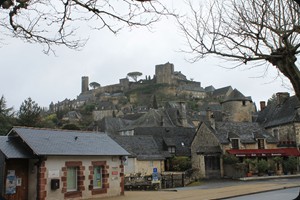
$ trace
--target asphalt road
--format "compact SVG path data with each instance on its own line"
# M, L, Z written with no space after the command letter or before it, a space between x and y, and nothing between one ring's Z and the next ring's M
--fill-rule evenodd
M126 191L124 196L101 198L101 200L216 200L232 198L237 197L249 200L251 198L248 198L250 194L258 194L263 196L252 198L255 199L275 200L275 198L271 198L269 194L265 191L279 191L273 195L277 196L282 195L287 195L280 200L290 200L294 199L297 195L300 188L300 178L287 178L283 177L278 179L256 180L247 181L227 180L215 180L203 181L200 186L187 187L179 188L174 188L169 190L149 191ZM286 190L287 192L284 194L281 193ZM289 190L290 188L294 188L294 190ZM246 195L248 196L241 196Z
M295 199L298 195L299 191L299 188L291 188L289 189L285 189L268 192L259 193L257 194L249 195L233 198L227 198L227 200L256 200L260 199L271 200L291 200Z

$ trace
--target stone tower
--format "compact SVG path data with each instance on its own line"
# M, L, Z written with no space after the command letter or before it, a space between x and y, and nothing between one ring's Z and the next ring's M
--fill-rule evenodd
M174 66L173 64L168 62L169 63L158 65L156 65L155 68L156 83L160 84L161 83L172 84L173 82Z
M252 122L252 115L255 111L255 107L252 101L251 97L246 97L236 89L235 88L223 102L221 102L223 114L223 121L240 122Z
M87 76L83 76L82 79L82 91L80 92L84 93L88 91L89 89L89 77Z

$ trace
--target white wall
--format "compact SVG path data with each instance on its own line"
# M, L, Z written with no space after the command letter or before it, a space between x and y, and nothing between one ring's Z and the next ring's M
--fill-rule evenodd
M46 200L53 200L64 199L64 195L62 192L62 183L61 179L62 175L62 167L65 167L65 162L70 161L81 161L83 166L85 166L84 177L85 175L85 182L84 180L85 189L82 193L83 199L101 197L115 196L120 195L121 191L120 183L121 179L119 174L121 173L121 167L120 169L121 161L118 156L111 157L107 156L106 157L100 156L78 156L74 157L68 156L55 156L51 157L48 157L45 163L47 169L46 173L47 183L46 187L47 195ZM108 170L109 174L109 187L106 194L96 195L91 196L91 192L88 187L90 183L88 178L90 174L89 167L92 161L106 161L109 168ZM51 190L51 178L60 178L60 188L56 190ZM118 175L112 174L112 171L118 171ZM35 199L31 197L28 199Z

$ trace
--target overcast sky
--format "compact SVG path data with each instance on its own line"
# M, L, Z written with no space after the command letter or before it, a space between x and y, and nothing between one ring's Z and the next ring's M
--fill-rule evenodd
M152 77L155 73L155 65L168 62L173 63L176 71L181 71L189 79L201 82L202 87L213 85L216 89L227 86L231 86L237 89L246 96L251 96L258 106L261 100L267 101L274 93L287 91L293 94L292 90L286 87L290 84L286 81L284 87L281 78L274 80L277 75L275 68L270 67L269 72L266 77L260 77L264 73L265 68L259 68L248 70L240 68L229 70L222 67L232 66L232 64L216 58L210 57L192 64L185 60L190 56L179 51L185 46L185 40L175 22L170 20L163 20L154 26L152 32L142 28L132 30L124 29L117 36L106 30L85 33L90 39L82 51L76 51L61 47L56 48L56 57L52 54L48 55L43 54L41 45L25 43L17 39L8 38L4 39L6 44L1 45L1 66L0 93L5 97L8 107L13 107L18 110L22 102L30 96L41 107L48 107L51 102L56 103L65 99L74 99L81 93L81 76L89 76L90 83L94 81L99 83L103 86L118 83L120 78L125 78L128 72L137 71L144 73L141 78L149 75Z

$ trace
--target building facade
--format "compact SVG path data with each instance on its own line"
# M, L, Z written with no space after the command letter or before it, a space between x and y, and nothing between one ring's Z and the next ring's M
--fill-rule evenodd
M130 154L109 137L105 134L100 134L88 132L67 131L43 129L37 129L21 127L15 127L9 132L7 136L1 136L0 141L1 161L0 166L2 174L0 176L0 188L1 196L7 199L16 200L29 200L33 199L44 200L71 199L89 199L123 195L124 193L124 174L123 157Z

